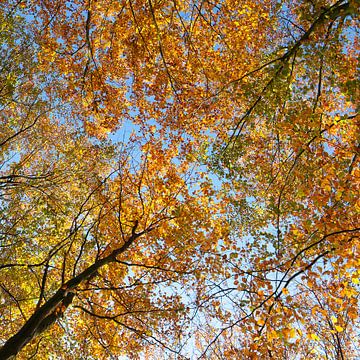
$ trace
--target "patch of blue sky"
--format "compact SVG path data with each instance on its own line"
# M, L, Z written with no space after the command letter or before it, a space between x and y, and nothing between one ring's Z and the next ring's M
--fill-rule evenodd
M122 141L123 137L124 130L134 127L134 130L138 130L135 124L128 120L125 125L123 123L119 130L111 134L110 136L113 141L117 141L118 140ZM132 96L133 92L132 87L133 87L134 79L133 75L130 74L125 80L125 88L126 86L125 96L126 100L130 103ZM124 86L121 80L121 82L120 82L113 78L109 78L107 79L106 80L106 84L114 88L118 89L123 87ZM138 115L139 115L139 110L134 107L132 107L130 113L131 114L132 114L134 118ZM118 119L121 124L123 120L124 119Z

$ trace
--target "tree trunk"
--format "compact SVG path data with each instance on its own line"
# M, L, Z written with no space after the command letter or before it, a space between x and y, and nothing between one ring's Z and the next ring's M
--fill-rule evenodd
M115 261L117 256L126 251L135 240L137 238L152 229L139 233L135 233L135 226L132 234L122 247L114 250L111 254L104 258L98 260L93 264L79 274L68 281L48 300L40 307L35 311L18 332L9 339L6 342L0 349L0 360L5 360L10 359L20 352L25 345L29 343L32 339L46 330L63 314L70 305L75 295L76 288L82 283L95 276L100 268L107 264Z

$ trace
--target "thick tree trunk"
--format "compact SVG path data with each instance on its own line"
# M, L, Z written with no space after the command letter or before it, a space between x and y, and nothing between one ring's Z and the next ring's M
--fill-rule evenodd
M62 316L65 311L71 304L77 287L82 283L95 276L100 268L107 264L115 261L117 256L126 251L135 240L145 232L136 234L134 226L133 233L123 246L115 250L108 256L98 260L93 264L79 274L68 281L48 300L40 307L38 308L17 333L7 340L5 344L0 349L0 360L6 360L12 358L21 351L23 347L27 344L34 338L50 327L58 318Z

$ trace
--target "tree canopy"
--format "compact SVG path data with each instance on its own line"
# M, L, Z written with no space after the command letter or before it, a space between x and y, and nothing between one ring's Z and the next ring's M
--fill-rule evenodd
M359 357L360 214L359 121L359 1L295 0L225 0L218 2L199 0L2 0L0 8L0 359L355 359Z

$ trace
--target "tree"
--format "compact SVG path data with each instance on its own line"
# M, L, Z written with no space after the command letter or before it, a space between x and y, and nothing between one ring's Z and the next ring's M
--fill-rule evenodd
M1 4L1 81L0 266L0 313L2 326L0 359L17 358L82 358L91 359L124 357L133 358L314 358L353 359L357 358L359 261L359 209L358 64L358 1L225 1L221 2L76 0L68 1L5 1Z

